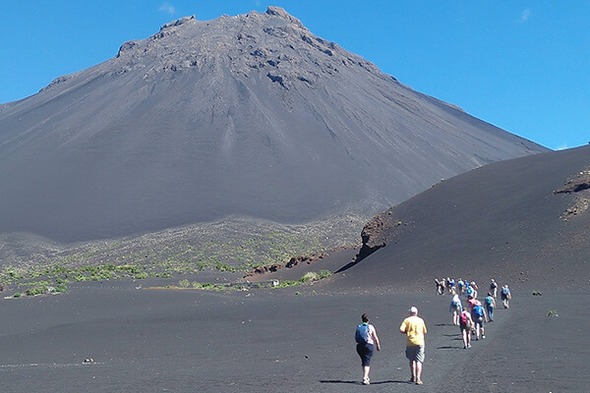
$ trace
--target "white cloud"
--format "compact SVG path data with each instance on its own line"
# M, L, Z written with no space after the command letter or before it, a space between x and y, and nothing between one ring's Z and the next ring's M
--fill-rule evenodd
M165 3L162 3L159 9L159 11L169 13L167 14L172 14L176 13L176 11L175 7L168 2L163 2Z
M556 148L555 150L565 150L570 148L567 145L567 143L566 145L565 143L561 145Z
M521 23L525 23L529 21L532 12L530 8L527 8L521 12L519 20Z

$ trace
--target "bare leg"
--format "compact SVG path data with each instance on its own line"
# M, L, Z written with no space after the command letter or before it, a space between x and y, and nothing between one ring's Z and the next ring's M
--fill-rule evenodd
M363 382L364 384L368 384L370 380L369 379L370 366L363 366Z
M416 379L416 383L420 383L421 384L422 363L418 361L415 361Z
M465 349L469 348L471 339L471 333L469 329L463 329L462 331L462 335L464 346Z

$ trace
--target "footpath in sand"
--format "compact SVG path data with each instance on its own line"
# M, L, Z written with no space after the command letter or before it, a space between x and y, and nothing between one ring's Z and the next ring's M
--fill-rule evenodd
M448 309L450 298L432 293L364 295L315 293L312 288L293 290L257 290L249 292L211 293L196 291L148 290L118 284L74 289L63 295L1 301L3 319L0 325L0 382L3 392L200 392L416 392L474 392L586 392L590 386L589 319L584 312L590 298L587 294L544 294L538 297L517 292L509 310L498 309L495 322L487 326L486 339L475 342L470 350L463 350L457 326L452 326ZM405 337L397 331L411 304L417 306L429 329L422 386L409 384L408 362L404 357ZM374 355L370 386L360 385L361 369L354 342L354 329L363 311L369 313L382 341L383 350ZM548 317L548 310L554 310L558 316ZM85 358L92 358L93 362L84 364Z

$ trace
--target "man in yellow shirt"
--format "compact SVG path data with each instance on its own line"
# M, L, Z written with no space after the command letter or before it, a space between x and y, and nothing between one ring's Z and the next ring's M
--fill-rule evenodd
M427 329L424 320L418 316L418 311L416 307L412 306L409 311L411 315L404 319L400 327L400 333L406 334L407 338L406 351L406 356L409 360L411 375L411 381L418 385L422 385L421 375L422 371L422 364L424 361L424 349L425 341L424 336L427 332Z

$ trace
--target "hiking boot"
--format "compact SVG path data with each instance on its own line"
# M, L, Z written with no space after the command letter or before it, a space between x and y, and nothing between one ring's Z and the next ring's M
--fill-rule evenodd
M420 380L416 380L415 384L417 385L421 385L424 383Z
M416 377L412 376L409 381L410 383L414 383L415 382L415 378Z

